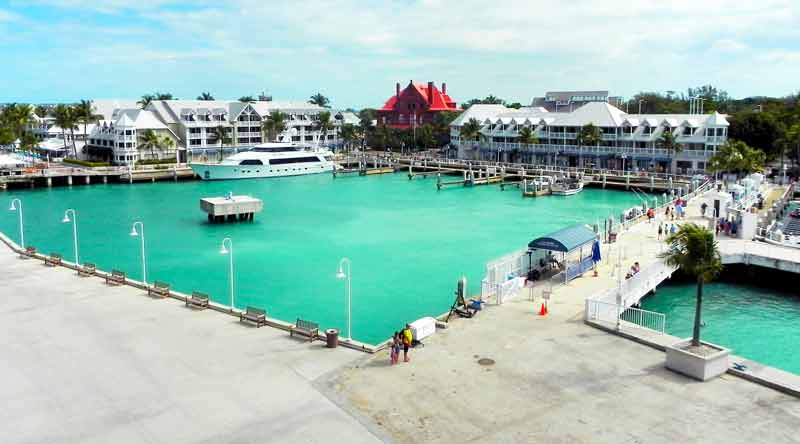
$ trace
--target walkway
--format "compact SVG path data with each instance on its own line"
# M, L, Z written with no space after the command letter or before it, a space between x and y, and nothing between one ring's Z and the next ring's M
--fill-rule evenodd
M168 443L329 443L335 440L351 443L380 443L368 429L329 400L317 387L320 376L363 359L364 353L342 349L326 350L320 341L311 344L293 339L278 329L246 327L231 317L208 311L195 311L174 300L156 300L131 287L109 287L96 278L80 278L65 268L51 269L43 266L41 261L17 259L3 244L0 248L3 296L0 302L0 395L4 403L0 421L4 443Z

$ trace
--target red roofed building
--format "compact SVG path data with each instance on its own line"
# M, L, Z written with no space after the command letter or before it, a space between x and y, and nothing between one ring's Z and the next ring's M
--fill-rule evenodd
M436 113L447 111L459 111L456 103L447 94L445 82L440 91L431 81L426 85L412 82L402 91L398 82L396 85L396 94L387 101L383 107L377 110L377 123L396 128L409 128L413 126L415 119L417 126L427 123L431 123Z

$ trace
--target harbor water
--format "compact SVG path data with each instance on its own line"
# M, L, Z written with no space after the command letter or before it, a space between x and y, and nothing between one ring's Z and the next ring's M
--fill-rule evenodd
M102 270L121 269L134 279L141 279L140 239L129 236L133 221L144 222L148 281L163 280L181 292L204 291L218 303L229 304L229 257L219 253L223 238L232 237L235 267L235 305L240 308L250 305L264 308L269 316L291 322L298 318L319 322L321 328L338 327L346 335L346 283L336 278L339 261L343 256L352 260L352 337L368 343L379 343L409 321L446 312L453 301L456 282L461 275L468 277L470 294L478 294L486 261L526 246L533 238L575 223L594 223L641 202L634 194L620 191L588 189L575 196L523 199L516 187L501 191L496 185L436 191L435 179L408 180L405 174L333 178L328 174L264 180L97 185L28 190L0 194L0 230L18 242L18 214L7 209L15 196L24 201L25 241L43 253L58 252L73 261L72 225L61 223L67 208L76 209L81 262L93 262ZM222 196L229 192L253 196L264 200L264 210L251 222L209 224L198 206L202 197Z
M742 283L713 282L704 286L704 291L702 312L704 325L701 330L701 339L731 348L733 353L761 363L795 373L800 375L800 294L787 285L782 289ZM691 337L694 319L696 283L667 284L642 301L642 308L666 314L666 332L677 337Z

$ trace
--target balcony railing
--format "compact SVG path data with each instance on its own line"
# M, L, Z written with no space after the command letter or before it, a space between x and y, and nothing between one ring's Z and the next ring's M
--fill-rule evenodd
M624 154L636 158L652 158L656 157L665 158L708 158L714 154L714 150L684 150L676 154L669 150L657 148L626 147L616 146L588 146L545 144L525 144L509 142L463 142L464 146L476 148L480 150L499 151L506 151L517 150L524 153L551 154L571 154L587 156L611 155L615 156Z

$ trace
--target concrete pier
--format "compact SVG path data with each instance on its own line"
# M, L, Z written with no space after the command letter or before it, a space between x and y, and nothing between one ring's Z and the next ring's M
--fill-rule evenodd
M231 196L229 197L216 197L202 198L200 201L200 206L203 211L207 213L209 223L244 221L253 221L255 213L263 211L263 200L249 196Z

